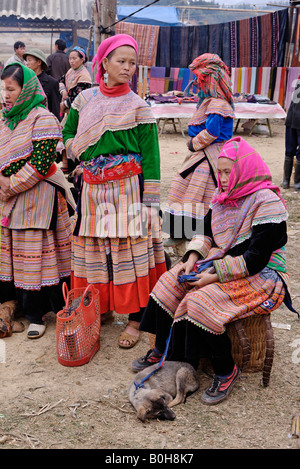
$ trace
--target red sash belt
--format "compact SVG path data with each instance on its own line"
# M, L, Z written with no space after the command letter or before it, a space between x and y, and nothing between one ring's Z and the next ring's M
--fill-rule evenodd
M104 168L102 169L100 174L96 175L89 171L83 167L83 180L90 184L99 184L104 183L108 181L117 180L131 177L138 174L142 173L142 169L141 165L133 161L131 162L126 162L119 165L115 167L106 169Z

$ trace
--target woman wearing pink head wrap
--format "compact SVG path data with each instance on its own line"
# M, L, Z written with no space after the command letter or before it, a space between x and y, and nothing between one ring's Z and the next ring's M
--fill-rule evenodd
M166 269L165 258L158 215L160 187L160 159L156 121L149 106L130 89L130 81L136 69L137 53L137 43L131 36L120 34L109 38L102 42L93 61L93 70L97 69L96 79L99 85L83 92L74 100L63 132L64 141L69 158L79 159L83 179L78 202L77 218L73 236L73 288L94 284L100 293L102 314L111 317L111 310L121 314L129 314L129 322L119 338L119 346L126 348L134 346L139 339L139 322L150 292L160 276Z
M98 64L98 69L96 79L99 84L105 72L103 65L102 66L103 59L108 57L110 53L120 47L125 46L129 46L133 48L137 54L138 47L136 42L134 38L128 35L124 34L119 34L109 38L105 40L101 43L95 56L93 60L92 67L93 71Z
M286 222L288 215L277 186L272 183L270 171L260 156L246 141L238 137L230 140L224 145L218 159L218 189L205 218L202 233L197 233L190 243L182 262L161 276L151 293L149 302L141 322L140 329L156 335L155 349L133 363L133 370L138 371L161 359L172 327L167 359L190 362L197 370L200 357L210 357L215 374L212 384L203 394L202 399L206 404L215 404L227 397L239 375L239 371L232 358L230 340L226 332L226 325L230 322L257 314L268 314L278 308L286 298L290 300L284 247L287 241Z

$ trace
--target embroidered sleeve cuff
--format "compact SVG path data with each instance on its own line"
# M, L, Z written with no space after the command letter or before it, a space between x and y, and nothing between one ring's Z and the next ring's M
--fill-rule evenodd
M212 244L212 239L206 236L200 235L195 235L190 242L187 247L187 251L194 251L198 252L203 259L206 258L211 248Z
M195 151L198 151L210 145L217 137L211 134L205 129L200 132L197 136L192 139L192 144Z
M65 146L66 152L68 158L73 160L75 162L76 159L74 154L72 150L72 147L74 139L72 137L65 142Z
M245 277L249 275L246 265L246 263L243 256L233 257L228 255L221 259L213 261L214 266L220 282L222 283L229 282L233 280L237 280L241 278Z
M35 169L27 162L18 172L10 177L10 190L14 195L23 192L27 191L44 178L37 173Z
M160 181L156 180L145 180L144 185L143 198L143 202L146 206L150 206L157 207L160 205Z

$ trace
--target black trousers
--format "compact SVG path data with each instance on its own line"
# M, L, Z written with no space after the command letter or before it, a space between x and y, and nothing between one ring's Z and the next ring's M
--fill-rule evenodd
M150 297L149 301L142 318L140 326L140 330L156 334L156 341L155 346L162 354L165 350L167 340L171 330L171 335L170 342L167 354L167 359L174 361L184 361L189 363L196 368L198 367L200 358L205 358L209 359L215 374L222 376L229 374L233 369L234 365L234 361L231 354L231 343L230 339L226 333L220 334L213 334L187 320L182 320L173 324L173 318L165 311Z
M141 308L139 312L134 313L130 313L128 316L128 318L131 322L132 321L140 322L142 318L145 308Z
M300 162L300 129L293 129L287 126L286 125L285 140L285 157L291 159L293 159L295 155L297 160L298 161Z
M13 282L0 282L0 303L11 300L17 300L19 313L32 323L42 324L42 318L47 312L52 311L56 313L62 309L65 303L62 291L62 285L65 281L69 287L70 280L67 278L61 280L58 285L47 286L43 287L39 290L25 290L15 287Z

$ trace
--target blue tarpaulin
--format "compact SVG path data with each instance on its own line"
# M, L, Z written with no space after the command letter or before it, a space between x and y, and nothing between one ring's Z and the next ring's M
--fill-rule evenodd
M182 26L182 22L180 22L178 14L176 7L170 7L150 6L138 12L124 21L134 23L151 25L168 26ZM131 6L117 6L117 12L118 20L123 20L121 19L144 7L141 5L135 5Z

